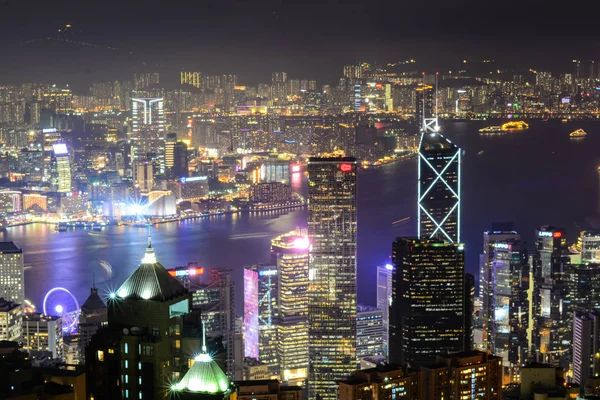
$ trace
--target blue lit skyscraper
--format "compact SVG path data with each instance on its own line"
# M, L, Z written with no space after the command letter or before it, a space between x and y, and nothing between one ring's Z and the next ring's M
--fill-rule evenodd
M418 236L422 239L430 239L434 238L452 243L460 243L460 175L461 149L451 142L440 133L436 118L425 119L419 147L418 180Z

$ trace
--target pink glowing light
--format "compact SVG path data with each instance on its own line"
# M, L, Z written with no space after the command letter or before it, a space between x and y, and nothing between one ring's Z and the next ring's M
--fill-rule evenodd
M309 245L309 241L307 237L298 237L300 238L296 238L293 243L294 248L301 249L308 249Z

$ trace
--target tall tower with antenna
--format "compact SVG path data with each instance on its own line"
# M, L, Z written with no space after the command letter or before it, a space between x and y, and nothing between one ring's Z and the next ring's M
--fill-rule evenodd
M460 243L460 174L462 150L441 134L437 116L438 112L437 95L437 81L438 77L436 73L436 85L435 92L431 86L421 88L422 94L423 115L420 132L421 136L419 147L418 178L418 237L424 239L436 238L451 243ZM425 90L431 93L431 116L427 117ZM432 100L435 94L435 102Z

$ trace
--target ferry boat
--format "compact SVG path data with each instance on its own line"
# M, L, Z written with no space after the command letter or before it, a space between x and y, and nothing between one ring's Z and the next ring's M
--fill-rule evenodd
M570 138L582 138L587 136L587 133L582 129L578 129L570 133Z
M528 129L529 125L523 121L511 121L502 125L502 129L508 130L511 129L516 129L521 130Z
M490 127L486 127L479 129L479 133L485 133L483 134L492 133L503 133L508 131L501 126L488 126Z

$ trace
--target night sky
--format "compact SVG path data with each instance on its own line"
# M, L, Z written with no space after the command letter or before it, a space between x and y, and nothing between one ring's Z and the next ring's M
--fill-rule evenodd
M307 1L179 0L163 1L115 0L0 0L0 82L29 81L81 84L106 79L129 78L131 72L160 70L174 76L184 67L210 74L237 73L245 83L268 82L272 71L285 70L293 77L313 78L322 83L334 83L341 74L342 65L361 60L385 62L415 58L422 70L439 70L455 68L462 59L493 58L503 65L516 65L568 71L571 58L600 60L600 32L597 27L596 16L600 5L594 1L586 0L568 4L534 0L509 1L443 0L408 1L398 0L343 1L311 0ZM73 24L69 33L57 33L66 24Z

